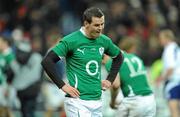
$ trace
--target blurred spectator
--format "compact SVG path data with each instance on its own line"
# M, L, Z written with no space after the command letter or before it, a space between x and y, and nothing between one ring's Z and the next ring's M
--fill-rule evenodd
M42 69L40 63L42 59L42 57L41 55L37 53L32 51L30 43L27 41L22 41L18 43L16 53L16 59L11 66L12 70L13 69L15 76L12 82L13 86L15 87L17 91L17 95L21 103L21 108L22 116L25 117L35 117L34 113L36 105L36 99L40 91L41 81Z
M44 117L52 117L54 116L54 112L58 112L59 115L65 115L64 108L64 104L63 104L65 97L64 98L65 93L57 88L57 86L56 86L50 81L47 80L51 80L46 76L47 77L45 82L44 82L42 86L42 90L43 98L45 99L44 102L45 108L45 112Z
M0 116L7 117L12 117L12 113L10 108L9 108L13 99L11 98L15 98L12 96L15 96L15 90L12 89L8 83L11 83L12 79L14 76L12 69L11 70L10 65L13 61L15 59L14 54L11 48L10 43L11 40L2 36L0 36L0 93ZM10 92L12 91L13 93Z
M178 12L179 4L179 0L134 0L99 0L95 1L91 0L53 0L49 2L48 0L28 0L24 1L20 0L14 0L10 2L10 0L4 1L0 0L0 12L3 14L0 14L0 33L7 34L11 33L17 27L22 27L25 33L29 33L30 37L35 38L35 42L40 42L44 44L39 46L42 47L38 47L39 51L43 54L47 51L47 47L45 38L46 34L52 27L56 26L62 31L63 36L79 28L81 21L80 16L85 9L90 6L96 6L106 11L108 16L106 20L106 28L105 32L108 36L112 38L114 42L118 43L124 36L135 36L137 40L144 43L140 44L141 49L139 51L140 56L144 61L146 65L150 65L156 58L150 58L154 56L149 57L149 53L153 48L149 44L151 38L158 29L165 26L171 27L173 31L177 34L179 34L180 20L180 13ZM145 47L148 49L143 49ZM158 48L155 49L158 50Z
M180 60L180 52L179 48L177 44L174 40L175 40L175 36L171 30L169 29L164 29L160 31L159 36L161 45L164 47L164 50L162 55L163 67L162 79L163 79L165 83L164 86L165 97L168 101L169 108L171 113L171 117L179 117L180 113L179 107L180 101Z

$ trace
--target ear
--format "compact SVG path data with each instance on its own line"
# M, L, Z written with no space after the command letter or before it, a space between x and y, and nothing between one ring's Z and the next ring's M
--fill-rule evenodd
M84 25L85 27L90 24L86 21L84 21Z

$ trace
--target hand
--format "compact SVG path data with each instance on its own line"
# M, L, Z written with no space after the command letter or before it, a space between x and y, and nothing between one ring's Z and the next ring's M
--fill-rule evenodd
M161 76L157 77L155 80L155 84L156 86L160 86L160 85L164 80L165 79Z
M75 88L67 84L65 84L62 88L63 91L68 94L72 97L79 97L80 92Z
M102 80L102 90L105 90L111 87L111 82L107 80Z

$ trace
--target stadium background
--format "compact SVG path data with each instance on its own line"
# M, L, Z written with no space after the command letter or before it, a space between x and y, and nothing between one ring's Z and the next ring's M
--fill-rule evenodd
M177 41L179 41L180 33L180 1L178 0L0 0L0 35L4 35L13 39L30 40L33 50L38 52L44 56L46 52L58 38L68 34L73 31L80 28L81 24L81 16L84 10L90 6L94 6L98 7L104 11L106 17L105 28L104 33L113 39L113 42L117 44L123 38L127 36L134 37L131 39L135 39L139 42L138 49L138 54L143 60L149 71L149 79L155 92L156 97L157 101L157 117L168 117L169 113L167 107L166 102L163 98L162 89L162 84L158 82L157 77L158 79L160 65L161 64L157 65L159 60L161 56L162 49L159 44L157 35L159 30L162 28L169 28L173 30L177 38ZM37 106L37 113L38 117L43 116L43 99L41 95L39 97L39 102ZM108 117L112 111L108 109L104 115ZM19 111L15 108L14 110L15 114L19 117ZM103 75L105 78L106 74L103 69ZM105 95L109 95L107 90ZM56 110L56 116L59 114Z

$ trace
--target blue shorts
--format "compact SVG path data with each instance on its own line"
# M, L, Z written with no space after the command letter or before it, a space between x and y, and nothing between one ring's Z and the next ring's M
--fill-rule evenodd
M180 99L180 84L175 87L171 89L169 93L170 93L170 99Z
M177 85L173 87L169 90L167 91L165 95L168 100L175 99L176 99L180 100L180 84ZM168 84L167 83L167 85L168 85Z

